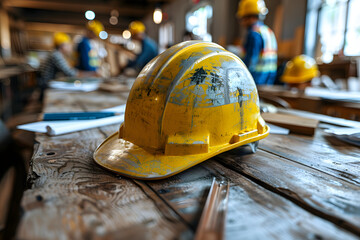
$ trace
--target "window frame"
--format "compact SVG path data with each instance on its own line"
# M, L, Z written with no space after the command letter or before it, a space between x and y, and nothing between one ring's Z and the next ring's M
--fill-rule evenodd
M305 33L304 50L305 54L314 57L320 57L316 55L316 51L320 42L319 38L320 38L319 30L320 26L320 17L322 9L327 5L326 1L322 0L317 0L317 2L313 0L308 0L307 5L305 25ZM348 22L349 24L349 7L351 2L356 0L335 0L336 4L338 4L343 1L346 5L345 9L345 17L343 31L343 38L341 48L337 54L344 54L345 46L347 38L347 34L349 29ZM316 26L311 26L309 20L310 17L315 17ZM309 32L314 32L315 29L315 36L309 36ZM360 55L346 55L350 57L356 57ZM312 16L310 15L316 12L316 16Z

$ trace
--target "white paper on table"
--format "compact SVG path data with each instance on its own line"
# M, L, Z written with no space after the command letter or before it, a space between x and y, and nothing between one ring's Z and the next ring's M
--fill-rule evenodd
M341 140L355 145L360 146L360 128L343 128L333 127L335 128L330 128L325 130L325 132L330 134L336 137Z
M99 86L99 82L92 82L86 83L88 82L76 83L78 84L73 83L57 81L50 81L48 86L54 89L66 90L73 91L77 91L88 92L96 90Z
M114 107L101 110L101 112L112 112L121 113L125 113L126 104L124 104L122 105L116 106Z
M336 135L351 135L356 133L360 133L360 128L345 128L339 127L335 127L333 128L329 128L325 130L325 132L330 133Z
M270 128L270 134L288 135L290 131L291 130L281 127L271 124L267 123L267 124Z
M53 121L43 121L26 124L17 126L18 129L20 129L34 132L45 133L51 136L59 135L93 128L114 124L121 124L124 120L124 115L126 104L102 110L106 112L113 112L122 113L122 114L114 116L103 118L91 120L75 120Z
M356 128L360 128L360 122L341 118L333 117L326 115L309 112L300 110L293 109L289 109L277 108L277 112L280 113L288 114L307 118L320 120L320 122L343 126L345 127Z
M359 102L360 100L360 93L356 92L340 91L331 91L328 89L317 88L311 87L309 87L305 89L305 94L308 96L318 97L326 99L335 100L341 100L346 101Z

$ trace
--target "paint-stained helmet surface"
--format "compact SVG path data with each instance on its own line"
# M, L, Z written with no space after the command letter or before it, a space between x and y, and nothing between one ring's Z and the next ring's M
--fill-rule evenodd
M253 78L241 60L236 56L215 43L199 41L188 41L173 46L149 62L139 74L130 92L127 102L124 121L119 130L104 141L95 151L94 158L98 164L110 170L126 176L141 179L159 179L168 177L185 170L222 152L265 138L269 133L269 128L260 115L258 94Z

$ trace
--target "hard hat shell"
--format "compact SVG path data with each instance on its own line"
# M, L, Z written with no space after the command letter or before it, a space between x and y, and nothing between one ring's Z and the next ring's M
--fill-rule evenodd
M104 31L104 27L102 23L100 21L96 20L92 20L87 23L87 28L91 31L97 36L99 37L100 32L103 31Z
M238 7L237 16L241 18L246 16L253 15L265 15L268 13L268 9L266 7L264 0L241 0L239 3Z
M295 57L287 63L283 74L281 78L282 81L286 83L302 83L310 81L315 77L317 77L319 74L318 68L316 63L314 59L308 56L304 55L300 55Z
M145 25L140 21L135 21L131 22L129 26L129 31L132 33L130 34L136 35L134 34L144 33L146 29Z
M57 47L65 43L69 43L71 40L69 36L65 33L61 32L58 32L54 34L54 45Z
M173 46L149 62L139 74L131 90L127 101L124 121L118 132L112 135L99 146L94 153L94 158L97 163L106 168L117 173L139 179L160 179L168 177L185 170L220 153L242 145L260 140L269 134L269 128L260 115L258 94L253 78L241 60L236 56L215 43L199 41L187 41Z

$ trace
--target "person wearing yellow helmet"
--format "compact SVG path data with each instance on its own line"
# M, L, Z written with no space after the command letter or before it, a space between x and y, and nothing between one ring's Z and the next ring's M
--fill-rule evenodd
M275 82L277 67L277 44L275 36L272 30L262 22L262 18L266 15L268 11L263 0L240 0L238 8L237 16L240 20L242 25L247 28L247 37L244 46L244 50L245 54L243 60L253 77L257 85L261 85L266 84L271 85Z
M82 39L77 48L78 58L78 63L77 68L81 70L88 71L94 71L94 72L98 70L100 63L98 53L95 46L94 45L94 40L98 39L101 31L104 31L104 27L103 27L102 23L97 20L93 20L88 22L86 26L87 30L86 34Z
M40 90L41 88L40 100L42 100L44 91L47 87L48 81L56 78L59 73L66 76L75 76L80 73L74 68L70 67L65 57L66 56L70 56L72 48L71 45L71 40L69 36L65 33L61 32L54 33L54 45L55 49L50 53L40 67Z
M152 59L158 55L158 47L156 43L151 38L147 36L145 32L146 28L144 24L142 22L138 21L132 21L129 26L129 30L131 33L131 37L133 40L140 41L141 43L142 48L141 49L141 53L137 55L135 60L129 62L127 66L127 68L132 68L136 70L138 72Z
M319 75L319 71L315 60L309 56L303 55L299 55L290 60L286 65L284 72L281 78L282 82L286 83L290 87L294 87L303 90L307 87L311 85L311 80Z

